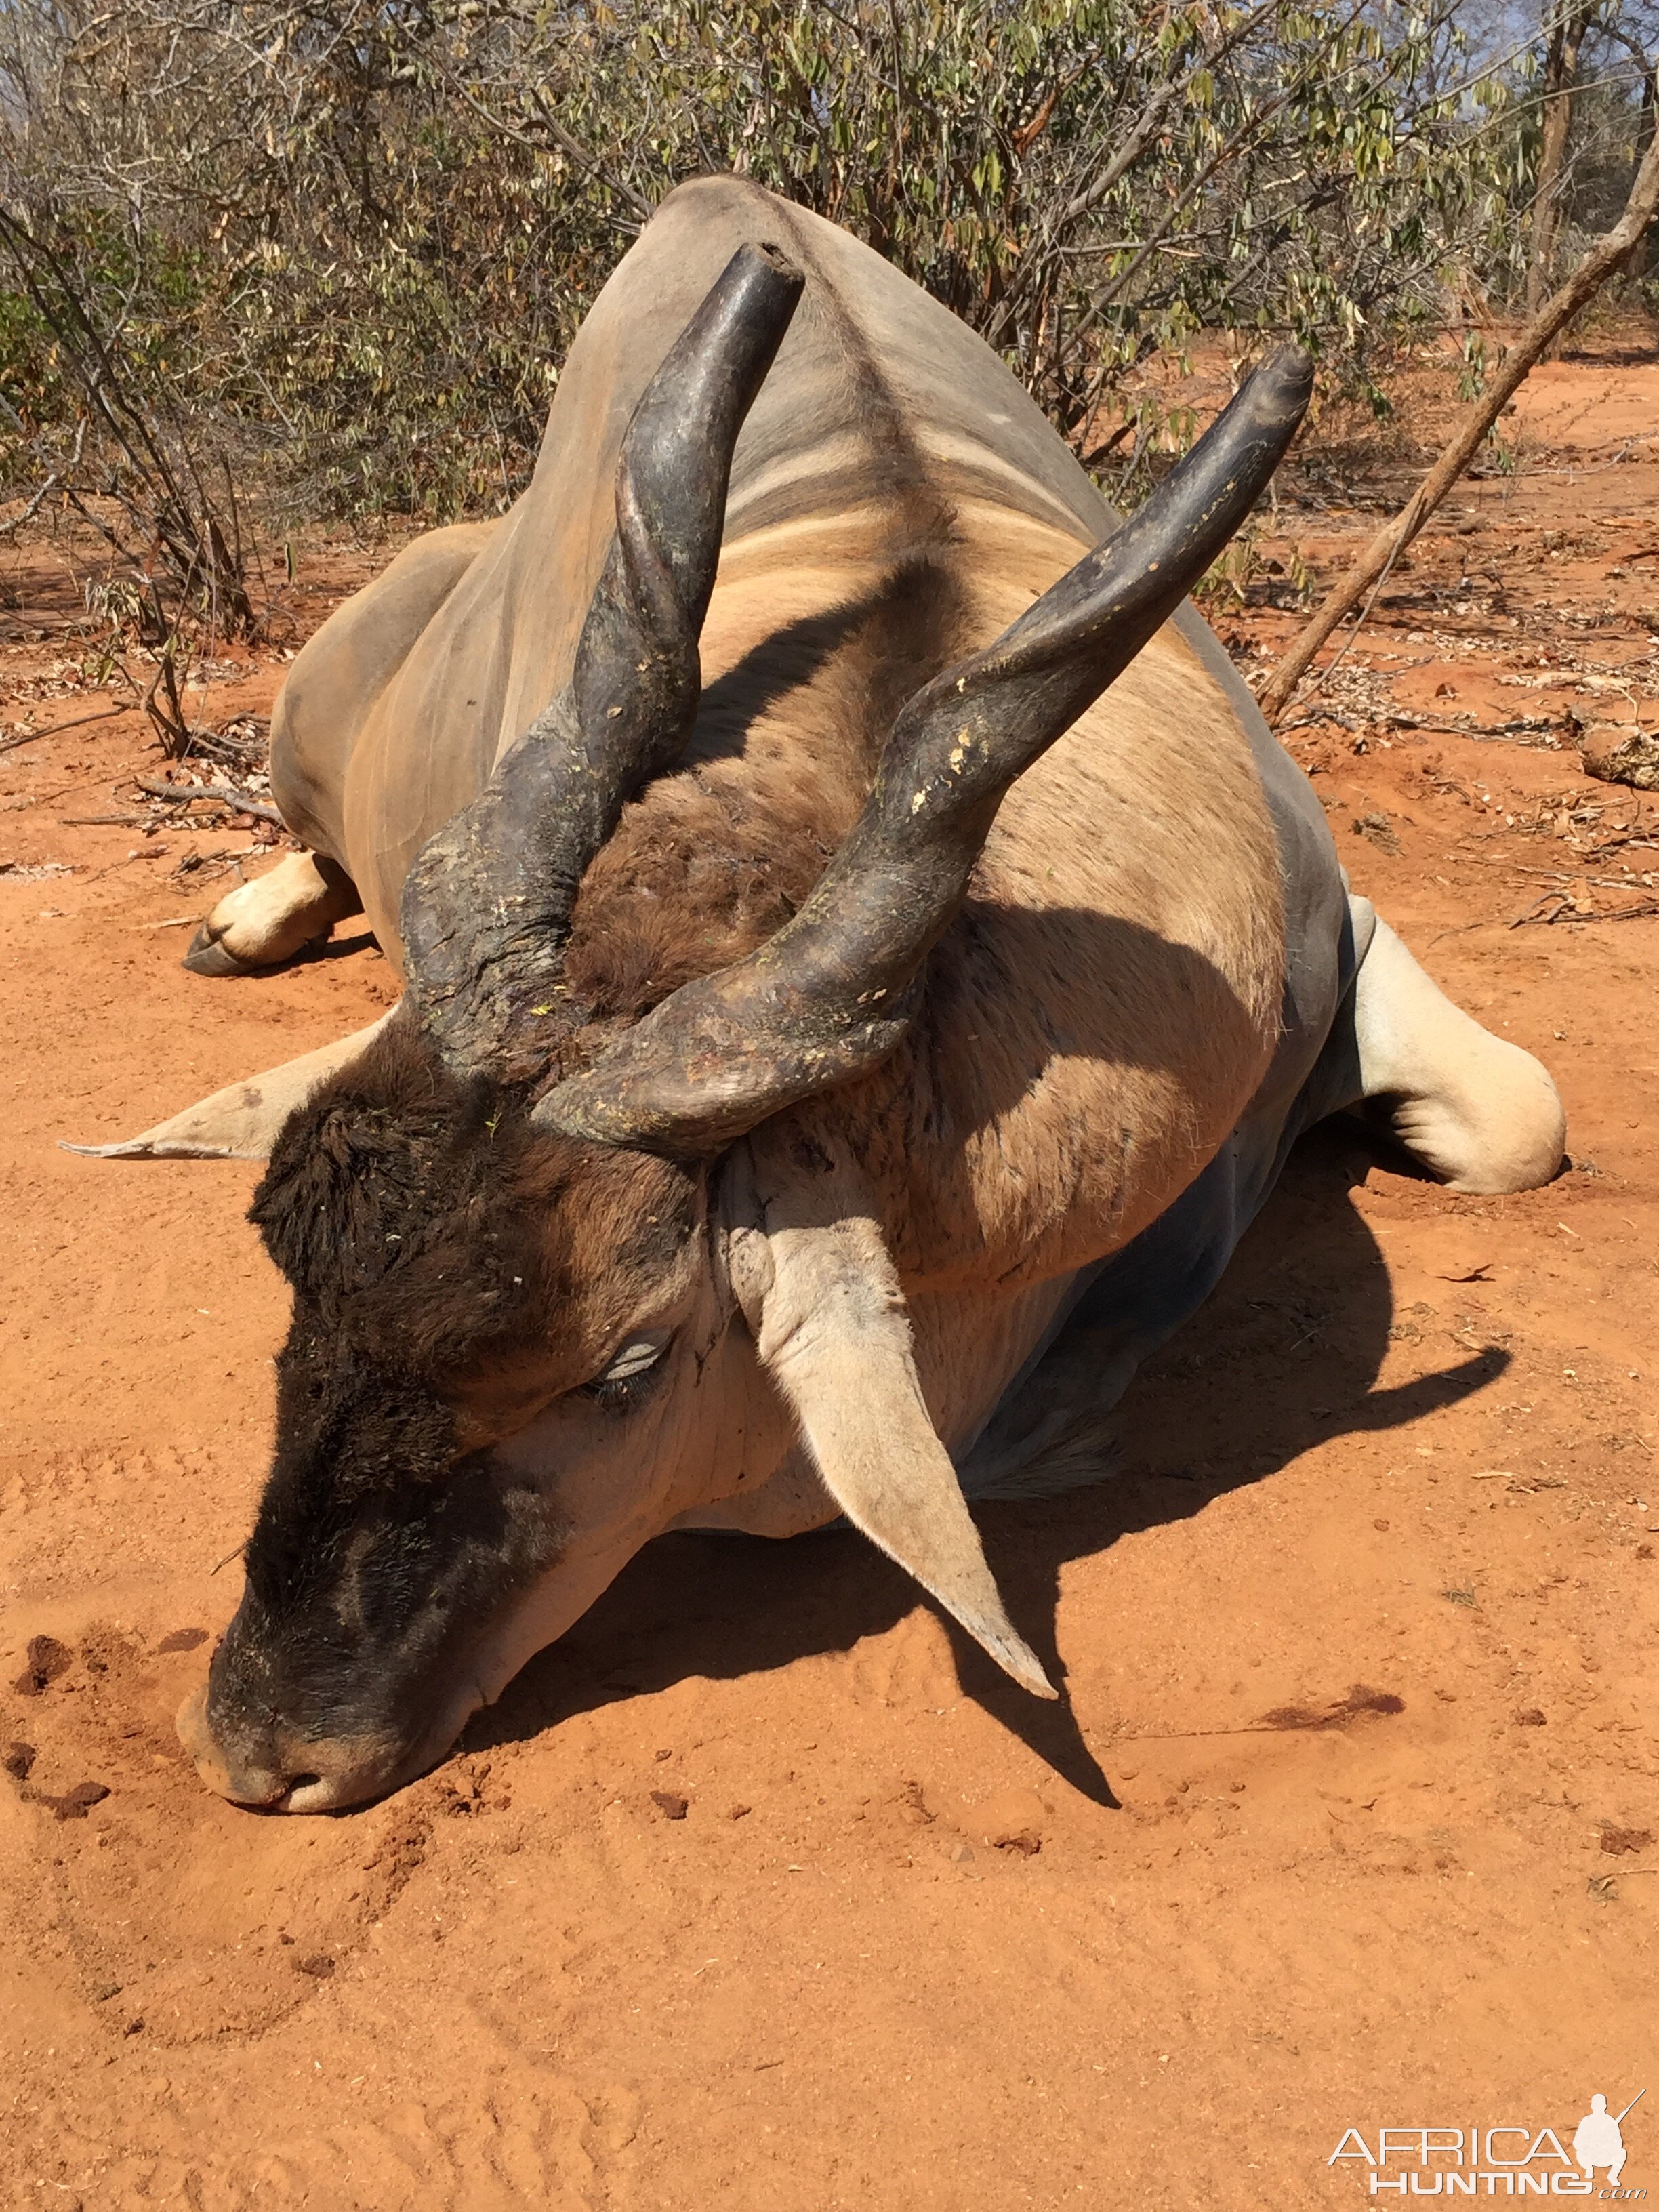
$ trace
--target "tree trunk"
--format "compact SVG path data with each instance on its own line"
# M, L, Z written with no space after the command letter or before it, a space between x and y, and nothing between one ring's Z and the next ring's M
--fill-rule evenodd
M1656 128L1656 82L1650 76L1644 81L1636 151L1638 163L1645 159L1655 140ZM1635 243L1626 265L1625 275L1638 282L1649 275L1653 266L1653 243L1650 231Z
M1381 580L1472 461L1486 435L1533 366L1568 320L1580 311L1645 237L1659 204L1659 137L1650 139L1620 219L1586 254L1569 280L1527 325L1500 362L1486 394L1470 410L1406 507L1376 535L1270 673L1260 696L1261 709L1270 725L1277 721L1315 656L1346 613Z
M1559 223L1560 185L1571 116L1572 92L1581 45L1592 10L1566 0L1549 29L1543 88L1542 134L1536 190L1532 209L1532 234L1525 306L1527 314L1535 315L1546 295L1555 236Z

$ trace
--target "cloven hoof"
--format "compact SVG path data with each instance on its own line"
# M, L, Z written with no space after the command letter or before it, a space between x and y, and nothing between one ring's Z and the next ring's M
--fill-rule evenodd
M180 964L192 974L218 978L241 977L255 972L252 967L235 957L211 932L206 921L199 926Z

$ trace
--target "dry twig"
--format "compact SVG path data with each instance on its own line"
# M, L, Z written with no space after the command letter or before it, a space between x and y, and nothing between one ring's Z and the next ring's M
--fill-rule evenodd
M185 805L198 799L212 800L283 829L286 825L276 807L226 785L216 784L180 787L140 775L133 779L140 789L169 805Z
M55 736L93 722L117 717L134 710L125 706L116 706L40 730L17 732L0 741L0 756L34 741Z

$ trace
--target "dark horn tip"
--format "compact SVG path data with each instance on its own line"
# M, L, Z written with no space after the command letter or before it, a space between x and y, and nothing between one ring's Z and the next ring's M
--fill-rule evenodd
M1259 378L1286 402L1299 408L1305 405L1312 392L1316 364L1310 354L1297 344L1287 343L1278 347L1258 368L1252 380Z
M777 246L771 241L757 241L752 250L764 258L775 273L787 282L798 286L805 283L804 271Z

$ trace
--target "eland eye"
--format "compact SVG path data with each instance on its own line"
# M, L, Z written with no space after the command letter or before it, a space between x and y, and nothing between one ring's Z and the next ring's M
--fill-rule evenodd
M633 1399L634 1392L660 1361L673 1337L672 1329L643 1332L629 1339L619 1347L605 1370L582 1388L582 1394L613 1409L626 1409Z
M601 1382L611 1382L629 1380L643 1373L657 1364L667 1348L673 1332L665 1329L645 1333L624 1343L597 1380Z

